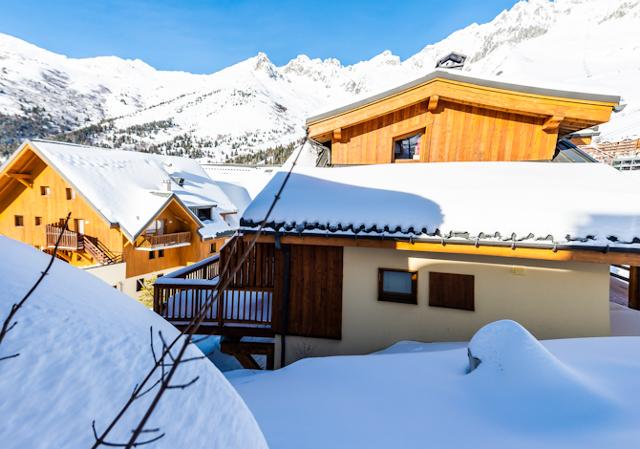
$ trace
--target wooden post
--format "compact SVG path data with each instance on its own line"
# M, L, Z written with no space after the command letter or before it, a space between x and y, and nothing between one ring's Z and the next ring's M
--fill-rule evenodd
M640 310L640 266L629 266L629 276L628 299L628 307L633 309Z
M289 310L290 288L291 249L289 245L282 246L283 258L283 275L282 310L281 309L282 316L281 333L281 343L280 368L285 367L286 365L286 335L288 330Z

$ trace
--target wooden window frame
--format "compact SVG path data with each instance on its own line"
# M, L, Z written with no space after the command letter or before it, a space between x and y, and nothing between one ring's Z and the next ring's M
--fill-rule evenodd
M22 215L14 215L14 226L17 227L24 227L24 216Z
M378 301L417 305L417 294L418 272L409 270L386 268L378 268ZM384 278L384 271L406 273L411 274L411 294L406 294L390 292L386 292L383 290Z
M51 190L50 186L45 185L41 185L43 186L40 186L40 195L43 196L47 197L51 195Z
M214 243L210 243L209 252L211 254L215 254L217 251L217 246L215 242Z
M393 136L391 140L391 159L392 163L406 163L419 162L423 161L422 156L423 149L425 145L426 139L426 127L421 127L409 132L404 133L399 135ZM420 155L419 159L396 159L395 154L395 147L396 141L405 139L419 133L421 134L420 143Z
M158 258L164 258L164 249L159 249L157 255Z
M467 311L475 311L475 276L467 274L436 272L429 272L429 291L428 298L430 307L437 307ZM439 295L441 288L448 289L450 297L446 298ZM453 284L456 288L450 288Z
M41 226L42 224L42 217L40 216L36 216L34 219L35 226Z
M148 259L150 260L154 260L156 257L155 250L152 250L148 252Z
M68 200L72 200L75 199L75 192L73 188L71 188L67 187L65 190L66 199Z

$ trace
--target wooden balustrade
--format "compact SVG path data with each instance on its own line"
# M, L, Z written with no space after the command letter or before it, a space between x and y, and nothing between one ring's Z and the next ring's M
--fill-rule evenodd
M192 318L202 312L203 308L208 307L199 332L229 335L272 335L272 318L274 283L273 251L266 251L261 247L251 252L250 257L253 268L238 273L224 291L220 290L220 257L214 256L161 277L154 283L154 310L178 328L186 326ZM229 266L233 266L237 258L237 249L232 253L227 249L226 257L230 259Z
M191 243L191 233L189 230L184 232L171 233L163 234L148 234L144 237L150 244L152 248L161 247L167 247L177 245L185 245Z
M79 251L83 250L84 245L83 236L74 231L68 230L61 231L64 229L60 226L49 224L45 227L47 247L51 248L55 247L58 238L62 232L62 236L59 243L58 248L64 250Z

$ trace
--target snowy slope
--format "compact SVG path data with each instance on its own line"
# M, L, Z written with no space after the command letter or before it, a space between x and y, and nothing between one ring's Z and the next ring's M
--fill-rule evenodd
M17 324L0 346L0 357L20 352L18 357L0 362L0 445L3 449L88 448L94 443L90 424L95 418L98 431L103 430L128 398L135 384L141 380L153 362L149 344L149 326L171 340L177 334L176 330L159 316L90 274L57 260L50 273L16 316ZM161 400L149 423L149 428L159 427L166 435L157 444L143 447L172 448L267 449L264 438L253 417L239 396L215 367L207 359L194 361L179 367L175 377L178 383L187 382L197 375L200 379L188 389L169 391ZM0 236L0 254L11 255L0 259L0 320L4 320L12 304L20 299L32 285L49 260L47 255L19 242ZM116 443L123 441L140 419L153 393L135 403L109 439ZM194 346L186 357L202 355Z
M254 414L272 449L388 449L456 448L529 449L631 449L637 447L640 436L636 390L640 387L640 363L636 354L640 337L620 337L563 339L539 342L515 322L501 321L487 325L477 333L470 345L472 353L482 361L474 371L468 373L467 343L433 343L401 342L381 352L368 355L308 358L274 372L231 372L226 374Z
M23 120L37 133L58 132L91 124L101 124L87 130L81 137L94 143L129 148L136 146L156 151L186 152L193 156L209 155L214 160L289 143L303 135L304 117L426 74L432 70L437 59L452 50L469 55L466 69L480 75L497 76L506 80L556 84L560 82L594 91L612 91L622 95L630 106L603 129L603 138L613 140L640 135L640 89L634 81L640 77L640 0L523 0L485 25L473 24L424 49L404 61L387 50L369 60L345 67L336 59L319 60L302 55L277 68L263 53L210 75L158 71L140 61L123 60L116 57L73 59L51 53L0 33L0 115L0 131L3 121Z

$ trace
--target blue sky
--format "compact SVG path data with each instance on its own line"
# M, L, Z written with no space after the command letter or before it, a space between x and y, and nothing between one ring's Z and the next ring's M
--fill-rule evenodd
M404 59L424 47L473 22L483 23L514 4L516 0L408 0L382 1L286 0L276 1L182 0L2 0L0 11L0 32L13 35L53 51L75 57L107 55L141 59L159 69L209 73L252 56L262 50L279 66L301 53L314 57L336 57L346 64L370 58L387 48Z

